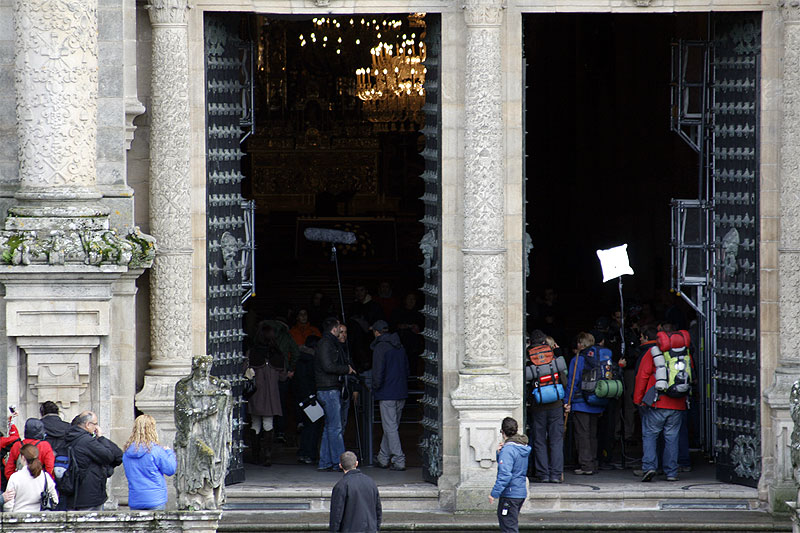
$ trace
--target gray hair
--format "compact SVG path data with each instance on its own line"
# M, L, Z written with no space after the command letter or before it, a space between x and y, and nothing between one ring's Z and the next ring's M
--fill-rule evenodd
M71 425L81 427L85 426L89 422L90 422L95 415L93 412L86 410L88 411L84 411L78 415L72 420Z

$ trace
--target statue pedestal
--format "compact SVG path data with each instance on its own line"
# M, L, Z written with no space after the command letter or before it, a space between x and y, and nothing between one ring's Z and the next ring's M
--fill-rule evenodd
M520 406L520 398L514 394L508 374L486 374L472 375L462 373L459 377L459 387L452 393L451 400L454 407L459 411L460 479L455 488L455 496L454 507L456 511L485 510L493 508L487 499L496 479L496 453L498 445L502 442L501 425L503 418L512 416L513 411Z

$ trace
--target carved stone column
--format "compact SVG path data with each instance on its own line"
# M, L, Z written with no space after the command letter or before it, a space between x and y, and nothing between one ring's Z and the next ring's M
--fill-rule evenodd
M118 392L134 385L133 375L110 376L108 369L111 355L126 350L112 334L112 323L119 317L113 308L117 298L113 288L123 277L132 280L151 264L155 248L152 239L135 229L124 238L111 231L107 211L97 203L101 196L96 185L98 90L98 23L97 0L16 0L13 5L15 40L15 85L20 185L15 197L19 203L10 209L0 232L0 280L4 301L2 316L7 343L0 388L4 393L0 405L17 404L23 417L37 416L40 402L54 400L68 417L90 407L108 422L113 411L132 412L132 395L123 396ZM135 333L135 322L125 326Z
M456 509L463 510L486 506L487 492L494 481L495 450L500 438L500 422L522 402L512 387L507 367L506 336L507 331L506 288L504 129L501 67L503 63L501 50L502 6L498 0L467 0L465 8L467 32L465 103L464 247L463 251L465 351L457 389L451 395L452 404L459 412L460 456L460 482L456 490Z
M147 7L152 25L152 72L150 114L150 214L151 230L160 245L151 273L151 363L146 373L143 390L137 395L136 404L139 409L156 417L164 442L171 443L175 431L173 414L174 384L191 369L192 249L190 207L190 146L187 0L150 0Z
M64 0L55 3L49 0L16 0L14 4L16 37L15 58L18 135L19 139L20 187L15 197L40 205L42 201L70 201L101 198L96 186L97 95L98 89L97 0L72 1Z
M785 2L781 0L779 4L783 21L783 84L780 173L780 245L778 252L780 347L778 364L772 385L765 391L764 396L771 409L772 442L766 442L765 446L773 446L774 462L770 465L772 472L764 474L771 477L770 498L773 507L783 501L796 499L797 490L793 480L791 464L789 457L789 437L792 430L792 421L789 411L789 396L793 383L800 375L800 352L797 348L797 339L800 334L800 153L796 148L800 143L800 9L795 2Z

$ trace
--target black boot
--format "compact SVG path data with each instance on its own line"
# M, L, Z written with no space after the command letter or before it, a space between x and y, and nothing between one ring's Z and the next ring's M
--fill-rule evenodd
M273 432L272 430L268 431L262 431L263 438L262 436L263 441L262 445L263 449L263 466L271 466L272 464L271 460L272 454Z
M253 464L259 464L260 448L260 437L262 436L251 429L249 429L248 432L249 441L248 445L249 451L249 462Z

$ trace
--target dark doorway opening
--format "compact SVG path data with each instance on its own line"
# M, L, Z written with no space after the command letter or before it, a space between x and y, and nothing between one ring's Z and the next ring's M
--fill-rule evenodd
M689 443L715 462L718 480L755 486L760 475L758 317L758 119L761 15L746 13L721 14L617 15L608 14L530 15L524 21L527 223L532 243L526 325L552 335L571 358L576 332L597 330L614 333L620 329L613 316L620 306L617 282L604 284L595 251L626 243L634 275L624 277L627 326L669 324L675 329L689 329L694 341L692 350L699 381L688 417ZM642 455L631 438L641 427L631 403L631 419L606 412L600 424L599 462L634 461ZM675 224L681 198L698 207L704 233L695 249L702 267L691 281L676 258L688 235ZM629 355L637 348L638 330L625 332ZM569 458L572 444L569 433L565 442Z
M608 316L619 304L616 283L603 284L596 250L627 243L631 265L636 274L624 279L624 290L631 302L654 303L660 312L669 304L670 270L670 198L697 198L699 186L697 156L670 129L670 45L676 38L705 39L709 20L706 14L634 16L630 15L590 14L584 15L532 15L525 18L525 57L527 62L526 123L527 223L534 247L530 254L531 275L528 284L528 329L536 325L548 313L541 301L545 289L554 288L562 310L559 342L566 345L576 332L591 329L597 316Z
M611 316L621 308L616 280L604 284L596 251L628 243L628 253L635 275L623 278L626 308L636 308L636 319L644 323L674 322L677 329L688 329L696 313L670 290L671 198L699 198L703 194L700 164L696 153L670 129L670 77L671 45L677 39L708 40L709 18L707 14L634 15L582 14L578 15L531 15L524 18L524 55L526 63L526 222L533 246L529 256L530 274L527 284L527 331L537 328L554 337L569 361L578 332L603 329L620 331ZM599 458L601 467L638 467L641 456L641 426L631 405L632 420L624 420L616 410L607 409L600 427ZM572 473L574 447L570 430L565 437L565 471ZM692 448L704 447L703 432L695 425L691 430ZM629 351L639 345L638 330L626 340Z
M356 74L359 68L375 69L366 81L373 81L373 89L388 90L377 82L385 65L370 52L380 41L391 46L394 57L405 42L404 55L414 61L421 60L426 21L417 14L358 15L337 17L250 16L247 23L253 43L255 130L242 146L245 153L243 195L255 201L255 276L259 290L246 304L245 331L250 335L261 320L283 321L293 329L300 310L306 310L308 325L319 329L326 316L343 316L331 244L306 240L303 232L310 227L354 232L357 243L336 245L352 365L362 376L369 375L372 364L370 325L382 318L402 339L410 362L409 397L401 419L400 434L408 467L420 467L423 461L418 446L423 430L423 385L426 317L422 312L426 299L420 242L427 230L422 220L429 212L421 199L427 188L422 176L427 164L421 153L426 147L424 101L412 86L393 102L375 104L363 100L365 74ZM305 419L297 408L298 390L291 378L284 387L284 416L275 430L283 434L273 445L272 463L298 464L298 425ZM344 434L346 448L358 451L361 465L369 465L380 447L381 423L370 424L362 391L359 410L351 405ZM373 453L367 456L364 433L373 433ZM373 303L358 302L366 291ZM425 66L416 63L416 80ZM298 335L304 337L313 331L307 327ZM374 420L379 422L379 410L374 407Z

